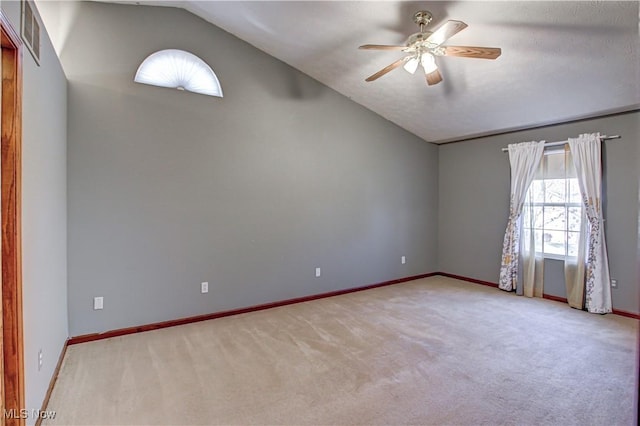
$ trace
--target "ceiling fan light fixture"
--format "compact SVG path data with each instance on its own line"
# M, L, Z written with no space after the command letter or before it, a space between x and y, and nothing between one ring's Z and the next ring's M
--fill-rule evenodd
M435 59L433 55L429 53L426 53L421 56L421 60L420 61L423 68L424 68L425 74L428 74L437 70L438 68L435 62Z
M411 74L414 74L417 69L420 62L419 61L417 57L413 57L406 62L404 66L403 66L405 70Z

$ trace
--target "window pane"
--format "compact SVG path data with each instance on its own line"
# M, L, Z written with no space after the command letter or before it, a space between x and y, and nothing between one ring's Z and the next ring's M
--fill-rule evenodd
M521 235L522 251L524 253L528 252L529 244L529 239L531 238L532 232L535 239L534 245L536 253L542 253L543 247L542 241L544 230L538 230L527 228L522 230Z
M566 228L565 207L558 207L544 206L544 230L555 230L564 231Z
M582 215L582 207L568 207L568 231L574 231L578 232L582 229L580 227Z
M533 207L533 224L534 228L541 229L543 228L543 207L541 206L535 206L537 207Z
M577 257L578 250L579 236L579 232L569 232L568 235L568 256Z
M151 54L140 65L133 80L138 83L183 90L206 95L221 97L223 96L219 80L209 65L197 56L187 51L176 49L164 49Z
M528 253L529 249L529 240L532 234L533 230L529 228L527 228L522 230L521 235L521 241L522 245L521 248L523 253Z
M568 179L569 198L568 202L573 203L582 203L582 198L580 192L579 185L577 179Z
M522 213L522 228L525 229L530 228L530 216L529 214L530 210L529 206L525 203Z
M545 230L543 235L544 243L544 253L547 254L565 255L565 232L561 231L555 231Z
M535 244L535 248L536 252L541 253L543 249L543 243L542 243L544 231L540 230L535 230L534 232Z
M545 179L545 202L552 203L565 203L565 179Z
M532 197L534 203L540 203L544 202L544 181L542 180L533 180L532 184L530 189Z
M532 206L526 203L523 208L522 219L522 225L523 229L530 228L537 228L542 229L542 206Z

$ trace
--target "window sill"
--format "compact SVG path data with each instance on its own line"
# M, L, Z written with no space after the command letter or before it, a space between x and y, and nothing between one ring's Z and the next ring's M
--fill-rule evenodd
M544 258L545 260L548 259L560 261L564 261L568 259L571 260L577 260L577 257L569 256L554 254L548 254L536 253L536 256Z

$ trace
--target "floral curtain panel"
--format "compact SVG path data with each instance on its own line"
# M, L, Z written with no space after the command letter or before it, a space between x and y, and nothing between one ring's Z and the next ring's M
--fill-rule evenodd
M610 277L604 231L604 222L601 202L602 198L602 179L601 142L599 133L583 134L575 139L570 138L568 141L577 175L587 220L586 250L582 254L582 258L577 260L585 265L585 306L588 311L594 313L608 313L612 311Z
M517 282L518 262L520 242L520 220L526 195L541 161L544 149L544 141L538 142L526 142L508 145L508 149L511 168L511 183L509 216L503 244L503 249L499 283L499 288L507 291L511 291L517 288Z

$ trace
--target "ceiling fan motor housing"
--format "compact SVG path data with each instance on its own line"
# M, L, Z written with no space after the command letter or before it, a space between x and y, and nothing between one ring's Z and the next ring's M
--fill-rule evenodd
M420 32L412 34L406 41L406 45L409 47L418 47L433 33L428 31L424 31L424 27L432 21L433 17L429 11L422 10L416 12L413 17L414 22L420 27Z
M433 18L432 14L428 11L419 11L414 14L413 19L416 24L420 26L425 25L425 26L429 24L432 20Z
M432 34L432 32L427 31L423 32L415 33L408 37L406 43L405 43L407 47L416 47L424 42L426 42L428 37Z

